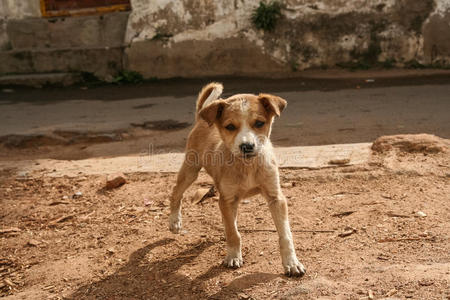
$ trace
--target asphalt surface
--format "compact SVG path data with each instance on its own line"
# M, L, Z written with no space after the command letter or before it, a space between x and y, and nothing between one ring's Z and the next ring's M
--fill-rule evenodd
M165 121L192 124L194 116L194 105L196 96L202 85L212 80L224 82L224 95L247 92L256 93L263 92L276 94L288 100L288 107L274 125L272 140L277 146L299 146L370 142L382 135L406 133L430 133L445 138L450 138L450 75L446 74L442 75L381 77L372 78L366 73L344 79L336 77L332 78L255 79L245 78L183 79L150 82L138 85L116 86L112 85L92 87L78 86L67 88L47 88L41 89L19 88L0 88L0 136L15 134L23 135L36 134L47 134L57 130L100 132L108 132L129 128L134 124L142 124L150 121ZM158 133L152 141L158 147L166 146L175 150L182 150L190 126L175 132L168 130L165 138L161 135L165 129ZM141 150L129 146L127 150L120 150L120 155L137 153ZM106 155L116 155L110 149Z

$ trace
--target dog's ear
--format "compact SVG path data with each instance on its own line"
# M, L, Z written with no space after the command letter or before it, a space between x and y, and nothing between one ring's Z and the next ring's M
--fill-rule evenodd
M202 109L201 109L199 113L200 117L204 119L210 126L218 119L221 117L224 108L226 103L222 100L216 100Z
M280 97L269 94L259 94L258 99L268 113L273 113L277 116L280 116L281 113L287 105L287 101Z

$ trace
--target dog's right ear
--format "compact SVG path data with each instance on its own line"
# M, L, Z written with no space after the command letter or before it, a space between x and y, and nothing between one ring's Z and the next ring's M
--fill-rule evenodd
M226 104L225 101L221 100L216 100L202 109L201 109L199 113L200 117L204 119L210 126L218 119L221 117L223 110L224 109Z

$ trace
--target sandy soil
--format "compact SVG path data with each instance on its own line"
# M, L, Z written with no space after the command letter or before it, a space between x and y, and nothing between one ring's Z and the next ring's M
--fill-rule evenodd
M54 178L43 176L31 179L15 177L8 170L0 174L0 201L2 209L0 215L0 295L10 299L205 299L366 299L375 298L449 299L450 295L450 217L449 196L450 158L448 153L429 154L392 152L374 155L368 164L330 169L313 170L281 169L282 188L289 201L290 217L297 253L308 273L298 280L283 276L276 232L265 202L260 196L241 203L239 214L239 228L243 238L244 267L234 270L220 266L226 250L217 199L211 198L197 205L189 201L198 188L211 186L211 181L204 172L186 194L184 206L184 232L180 235L171 234L167 227L168 197L175 180L176 173L127 173L128 183L112 191L104 191L105 177L96 175ZM339 236L346 231L349 236Z

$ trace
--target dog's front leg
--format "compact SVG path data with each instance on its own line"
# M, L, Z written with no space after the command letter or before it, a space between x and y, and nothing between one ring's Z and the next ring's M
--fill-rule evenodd
M283 267L286 275L291 276L301 276L305 274L306 270L302 264L298 260L296 255L289 223L288 218L288 208L286 199L282 193L279 186L275 191L264 191L263 195L267 199L270 211L276 227L279 237L279 243Z
M241 250L241 238L237 228L237 216L238 200L234 197L229 198L221 197L219 200L219 204L225 229L226 240L227 246L227 255L224 261L224 265L234 268L238 268L242 266L243 262Z

